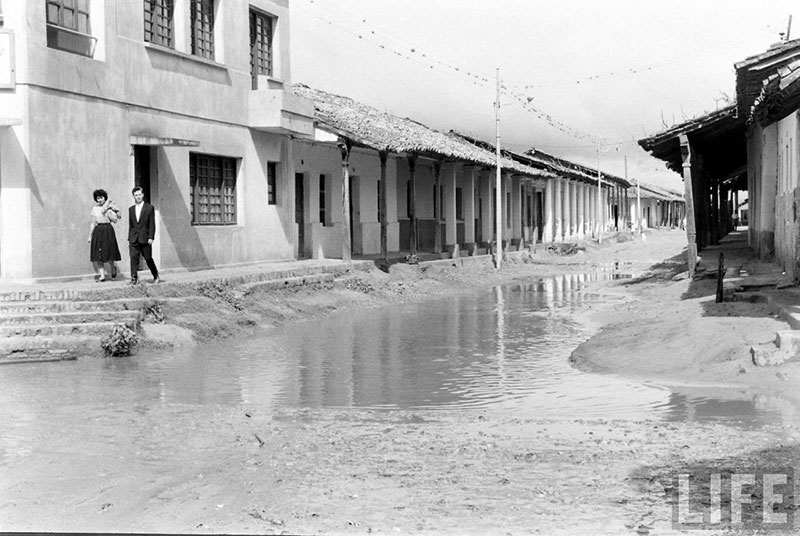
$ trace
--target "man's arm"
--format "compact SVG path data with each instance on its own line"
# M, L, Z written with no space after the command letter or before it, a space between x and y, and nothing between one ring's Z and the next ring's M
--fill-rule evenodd
M148 237L150 244L154 240L156 228L155 219L155 212L154 208L151 204L149 207L148 228Z

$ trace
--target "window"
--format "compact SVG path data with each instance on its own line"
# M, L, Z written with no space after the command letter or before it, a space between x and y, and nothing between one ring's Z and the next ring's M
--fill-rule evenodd
M89 57L93 57L96 40L91 34L90 15L90 0L46 0L47 40L47 47L74 53Z
M172 48L174 48L173 36L174 26L173 22L174 14L174 0L144 0L144 41Z
M512 227L511 208L511 193L507 191L506 198L506 204L505 208L506 212L506 227Z
M250 12L250 51L251 73L253 81L253 89L257 89L257 75L263 75L273 76L272 43L274 27L274 22L273 18L263 13L252 10Z
M323 225L327 225L327 218L326 195L326 179L325 175L320 175L319 180L319 220Z
M277 181L277 162L268 162L267 167L267 185L268 193L267 191L269 205L276 205Z
M456 220L463 220L463 207L462 188L456 188L455 193L455 198Z
M191 0L191 53L204 58L214 60L214 17L213 0Z
M196 224L214 224L219 225L236 224L236 159L230 158L200 154L190 153L190 195L192 222Z
M73 30L80 33L86 34L90 34L89 0L46 0L47 16L47 22L50 24Z

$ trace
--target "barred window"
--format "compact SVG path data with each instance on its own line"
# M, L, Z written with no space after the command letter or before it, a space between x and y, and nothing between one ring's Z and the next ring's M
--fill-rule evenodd
M46 0L47 19L47 23L76 31L85 34L91 34L90 21L90 11L89 0Z
M212 224L221 225L236 224L236 160L232 158L190 153L190 199L192 220L193 224Z
M174 48L173 37L174 25L173 21L174 17L174 0L144 0L144 41Z
M256 80L258 75L267 75L271 76L273 73L272 50L273 29L274 23L273 18L268 15L251 9L250 14L250 51L251 73L253 80L253 88L257 89Z
M192 54L209 59L214 59L214 15L213 0L191 0L191 36L192 46L191 50Z
M277 162L268 162L267 167L267 185L268 205L276 205L277 193Z

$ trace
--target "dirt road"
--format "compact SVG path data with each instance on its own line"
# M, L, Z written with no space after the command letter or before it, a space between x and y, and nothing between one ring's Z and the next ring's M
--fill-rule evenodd
M672 534L673 478L688 466L739 467L797 465L800 433L791 400L774 389L767 394L740 347L769 336L778 322L763 311L730 307L731 316L702 316L702 301L680 300L682 283L671 280L681 269L682 233L665 231L651 234L646 242L620 242L567 257L541 253L498 274L482 267L463 271L440 269L391 277L380 272L358 274L335 286L272 294L221 310L210 320L199 299L191 308L165 311L176 329L190 331L199 339L224 336L253 323L279 324L347 307L370 307L565 270L585 270L587 263L624 262L639 278L593 283L585 291L622 293L628 300L601 310L587 309L582 314L606 329L577 349L576 361L605 373L629 374L651 382L697 384L737 383L739 390L712 391L707 387L688 387L699 392L775 405L781 418L774 423L701 422L686 415L677 421L612 419L542 419L536 415L486 409L424 411L281 408L262 414L211 405L190 419L175 408L143 409L122 404L101 424L87 416L88 442L68 445L39 438L30 447L37 455L31 463L10 463L8 451L0 459L0 530L212 532L311 534ZM162 453L147 446L166 436L182 437L181 448ZM111 430L125 447L107 453L100 431ZM693 312L688 328L685 313Z

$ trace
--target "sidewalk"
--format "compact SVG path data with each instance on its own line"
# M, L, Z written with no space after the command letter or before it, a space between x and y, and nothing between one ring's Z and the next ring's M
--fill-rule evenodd
M781 266L774 262L761 260L747 244L747 229L732 232L722 239L719 245L707 247L700 253L701 259L696 276L702 278L702 274L715 274L718 268L720 254L722 253L725 271L723 282L725 301L746 301L766 304L770 312L788 324L788 329L775 332L774 345L753 347L751 351L754 363L759 366L776 365L796 358L800 352L800 290L794 281L785 274Z
M374 262L365 260L356 260L346 263L338 259L311 259L268 262L232 267L213 268L197 270L164 270L161 274L161 283L157 285L150 284L151 276L147 270L140 271L140 283L135 286L128 285L128 276L118 276L116 280L108 280L101 283L89 278L50 282L37 282L29 284L15 283L0 283L0 301L22 301L40 299L76 299L81 298L104 299L139 294L144 291L159 294L171 288L207 282L226 282L233 285L238 285L251 282L275 280L329 273L338 274L353 270L366 270L375 266Z

